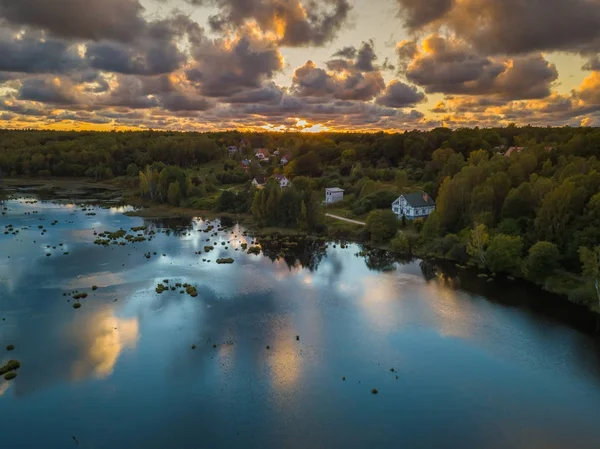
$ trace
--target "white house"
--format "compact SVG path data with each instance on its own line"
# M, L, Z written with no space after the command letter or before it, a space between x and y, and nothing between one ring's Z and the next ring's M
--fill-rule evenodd
M344 197L344 190L340 188L326 188L326 192L325 201L326 204L331 204L343 201Z
M257 188L263 188L266 184L266 179L264 175L258 175L253 179L252 184Z
M410 193L401 195L392 205L393 212L400 218L404 215L407 219L426 218L435 210L436 205L434 200L425 192L420 192Z
M279 184L280 188L285 188L290 186L292 184L291 183L288 178L284 175L280 174L278 174L273 176L273 177Z
M269 159L271 155L269 151L269 150L262 148L258 150L257 151L255 155L257 159L262 160L267 160Z

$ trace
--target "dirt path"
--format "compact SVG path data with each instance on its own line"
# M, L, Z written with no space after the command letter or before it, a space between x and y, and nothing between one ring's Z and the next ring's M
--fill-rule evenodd
M366 223L350 219L345 218L340 216L329 214L324 214L328 217L329 217L347 222L359 225L365 226L367 224Z

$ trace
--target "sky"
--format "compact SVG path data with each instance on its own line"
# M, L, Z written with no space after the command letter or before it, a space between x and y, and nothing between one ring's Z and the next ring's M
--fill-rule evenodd
M90 130L152 129L186 131L241 130L264 131L399 131L417 129L503 126L510 124L544 126L595 126L600 124L600 0L0 0L0 127Z

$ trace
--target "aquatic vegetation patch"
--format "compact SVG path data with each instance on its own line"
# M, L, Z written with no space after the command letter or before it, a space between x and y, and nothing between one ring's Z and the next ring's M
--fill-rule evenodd
M19 361L15 360L10 360L5 364L1 366L0 367L0 375L3 375L11 371L14 371L18 369L21 365Z
M234 263L234 259L230 258L219 258L221 259L217 259L216 262L218 264L232 264Z

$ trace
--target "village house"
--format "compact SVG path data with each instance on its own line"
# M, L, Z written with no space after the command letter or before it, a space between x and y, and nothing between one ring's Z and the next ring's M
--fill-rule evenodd
M231 157L239 152L239 150L237 146L231 146L227 147L227 152L229 157Z
M241 167L246 170L248 169L251 163L251 161L247 159L245 159L241 161Z
M263 188L266 184L266 179L264 175L258 175L253 179L252 184L255 188Z
M288 178L284 175L280 174L277 174L272 177L279 183L280 188L285 188L290 186L292 184L291 183Z
M264 149L266 148L262 148L258 150L257 151L255 155L257 159L262 160L267 160L269 159L271 155L269 151L270 150Z
M519 153L525 149L524 147L510 147L505 154L505 157L509 157L514 153Z
M392 209L399 219L404 216L408 219L425 218L429 216L435 209L436 205L434 200L425 192L421 191L421 192L410 193L401 195L392 205Z
M340 188L326 188L326 192L325 201L326 204L331 204L343 201L344 197L344 190Z
M280 160L280 164L283 165L287 165L291 160L291 154L285 154Z

